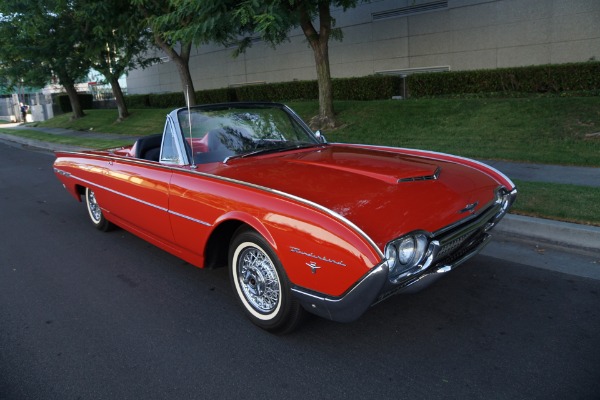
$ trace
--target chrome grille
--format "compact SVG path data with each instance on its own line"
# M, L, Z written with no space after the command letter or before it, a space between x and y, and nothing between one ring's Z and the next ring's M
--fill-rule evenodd
M461 236L447 243L444 243L438 253L438 259L442 259L453 252L461 246L472 234L470 231L469 233Z
M442 234L434 235L440 244L440 249L435 258L434 264L445 263L449 262L449 259L456 259L457 255L463 254L466 249L470 249L475 245L480 243L484 236L484 229L488 222L493 219L498 212L500 207L498 204L492 204L487 210L470 220L449 229L444 229Z

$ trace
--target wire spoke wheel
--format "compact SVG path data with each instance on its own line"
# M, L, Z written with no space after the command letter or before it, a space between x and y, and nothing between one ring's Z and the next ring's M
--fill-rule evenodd
M269 258L261 249L252 247L247 247L239 254L240 260L238 264L238 277L240 286L246 298L252 307L261 313L269 313L276 309L279 302L280 294L280 288L279 279L275 267Z
M105 232L110 230L113 226L104 216L102 212L101 208L96 198L94 191L89 188L85 188L85 196L86 204L88 212L90 219L94 225L97 229Z
M100 223L102 217L102 213L95 197L94 191L88 190L87 189L87 193L86 197L89 213L91 218L93 222L97 224Z
M302 319L304 310L292 296L289 283L284 270L276 254L265 239L255 231L246 228L238 232L232 241L229 252L229 272L234 291L246 314L253 323L266 330L279 333L287 333L294 329Z

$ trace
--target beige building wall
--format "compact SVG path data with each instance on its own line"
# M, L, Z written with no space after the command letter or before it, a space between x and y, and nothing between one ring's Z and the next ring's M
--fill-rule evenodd
M335 10L334 15L338 27L342 28L344 40L330 42L330 62L333 77L353 77L385 72L390 73L408 73L424 69L441 70L466 70L586 61L592 59L600 60L600 0L372 0L347 11ZM274 48L259 41L237 58L232 57L233 49L214 45L202 46L194 50L189 64L196 90L219 88L250 83L316 79L313 54L300 31L293 31L289 41ZM130 72L127 81L129 94L170 92L182 90L176 66L165 57L165 61L149 68Z

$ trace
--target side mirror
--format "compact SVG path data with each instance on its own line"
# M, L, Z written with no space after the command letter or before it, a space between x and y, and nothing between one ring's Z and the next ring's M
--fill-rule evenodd
M319 130L315 132L315 135L320 142L326 144L327 144L327 141L325 137L321 132L320 130Z

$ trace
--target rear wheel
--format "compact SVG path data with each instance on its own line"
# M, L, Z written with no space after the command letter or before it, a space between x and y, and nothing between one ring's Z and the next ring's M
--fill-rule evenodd
M106 220L96 199L94 191L89 188L85 188L85 195L87 210L90 218L94 226L99 230L105 232L110 230L113 228L113 224Z
M229 252L229 271L233 288L246 314L253 323L266 330L278 333L287 333L296 328L303 318L304 310L296 300L292 297L289 283L279 260L269 244L263 237L253 230L244 229L236 235L231 244Z

